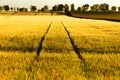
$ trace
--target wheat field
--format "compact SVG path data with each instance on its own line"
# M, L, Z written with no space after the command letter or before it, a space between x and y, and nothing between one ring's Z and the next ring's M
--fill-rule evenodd
M120 44L120 23L118 22L114 22L102 20L81 19L64 16L51 16L47 15L41 16L24 16L20 15L14 16L8 16L4 15L3 17L1 14L0 19L0 80L119 80L120 78Z

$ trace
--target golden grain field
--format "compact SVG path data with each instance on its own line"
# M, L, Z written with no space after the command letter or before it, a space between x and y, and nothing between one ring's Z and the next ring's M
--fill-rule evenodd
M120 23L118 22L114 22L102 20L81 19L64 16L51 16L47 15L41 16L21 16L23 15L11 16L1 15L0 18L0 80L119 80L120 78L120 44ZM79 56L79 53L83 59L84 57L84 62ZM39 55L36 55L38 51Z

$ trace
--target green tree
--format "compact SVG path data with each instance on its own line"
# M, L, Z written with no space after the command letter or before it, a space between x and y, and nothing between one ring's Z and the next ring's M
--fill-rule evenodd
M45 6L41 8L41 11L48 12L49 10L47 5L45 5ZM40 10L38 11L39 13L40 11Z
M89 11L94 11L98 12L99 10L99 4L93 4L95 5L91 6L91 10Z
M118 12L120 12L120 7L118 7Z
M82 11L87 11L89 8L89 4L86 4L82 6Z
M115 12L117 8L116 6L112 6L111 9L111 10Z
M24 8L24 12L28 12L28 9L26 8Z
M9 11L9 9L10 9L8 5L4 5L3 7L5 11Z
M77 11L79 12L83 9L81 7L78 7Z
M103 3L105 4L100 4L99 10L102 12L106 12L109 11L109 4Z
M31 4L30 9L33 13L34 12L37 10L37 7L32 5Z
M11 7L10 10L13 11L13 7Z
M75 7L74 4L71 4L71 10L72 12L75 11Z
M64 11L64 5L63 4L59 4L58 7L58 11Z
M24 8L19 8L20 13L21 12L24 12Z
M4 10L3 9L2 5L1 7L0 5L0 11Z
M44 6L44 10L45 12L49 11L49 9L47 5Z
M68 13L69 11L69 5L67 4L65 4L64 8L65 6L65 13Z
M29 9L22 7L24 8L19 8L19 11L22 12L27 12L28 10Z
M58 10L58 6L56 5L52 7L52 11L57 11Z
M41 8L41 11L44 11L44 8Z
M38 12L41 12L41 9L38 9Z

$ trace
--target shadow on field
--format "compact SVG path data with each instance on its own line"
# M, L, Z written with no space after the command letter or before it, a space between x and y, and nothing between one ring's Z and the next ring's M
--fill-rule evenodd
M54 22L52 21L49 26L45 33L42 37L40 41L39 46L37 50L37 56L39 56L42 49L42 45L46 35L48 32L50 28L52 23Z
M84 63L85 61L85 59L81 56L79 48L76 46L74 41L72 37L71 37L69 32L63 23L62 21L61 23L63 26L65 30L66 31L70 41L75 52L78 56L80 60L81 59Z
M74 18L84 19L97 20L102 20L114 22L120 22L120 20L119 20L115 19L117 20L113 19L109 19L99 18L95 18L83 17L72 16L68 16Z

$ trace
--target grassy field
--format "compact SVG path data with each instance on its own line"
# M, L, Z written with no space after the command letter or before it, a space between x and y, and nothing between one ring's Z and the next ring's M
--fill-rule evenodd
M49 25L51 21L51 18L46 16L42 17L37 16L32 18L32 16L1 16L0 25L0 48L1 46L0 50L5 51L21 51L23 52L28 51L33 52L31 51L36 51L39 45L39 42L41 38L45 32Z
M120 23L101 20L80 19L64 16L48 16L50 15L42 16L19 16L15 15L17 16L0 16L0 80L119 80L120 78L120 44L120 37ZM84 61L79 58L77 53L76 50L78 51L81 56L85 59ZM36 60L36 57L38 49L40 53L38 58ZM42 49L39 49L41 47L38 47L42 45Z
M86 22L86 19L79 19L73 18L72 20L68 20L72 18L67 18L63 20L61 19L65 24L65 25L70 33L76 44L79 48L81 51L82 52L87 52L104 53L120 53L120 42L119 44L120 40L120 23L118 22L112 22L101 20L102 21L98 20L87 20Z

